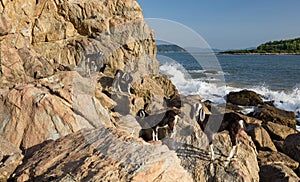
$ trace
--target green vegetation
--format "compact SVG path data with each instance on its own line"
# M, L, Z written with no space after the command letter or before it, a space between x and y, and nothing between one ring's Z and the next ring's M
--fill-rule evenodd
M262 44L255 49L249 50L236 50L221 52L223 54L300 54L300 38L296 38L296 39L287 40L273 41Z
M186 50L176 45L169 45L165 44L163 45L157 45L157 51L160 53L177 52L186 52Z

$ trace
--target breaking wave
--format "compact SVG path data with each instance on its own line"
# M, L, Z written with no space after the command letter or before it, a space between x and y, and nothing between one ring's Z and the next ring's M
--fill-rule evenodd
M215 78L205 77L207 78L192 79L190 75L189 76L190 71L185 70L181 65L175 62L166 62L160 66L160 71L164 74L168 75L172 81L177 87L180 93L186 95L193 95L197 94L201 96L205 100L210 100L215 103L220 104L225 102L224 96L232 91L239 91L245 89L251 90L261 95L265 101L274 101L275 106L281 109L295 112L297 116L297 119L300 123L300 90L299 85L294 87L291 91L278 91L269 89L267 85L258 86L254 86L245 88L241 88L225 85L217 86ZM199 72L204 72L203 70L199 70Z

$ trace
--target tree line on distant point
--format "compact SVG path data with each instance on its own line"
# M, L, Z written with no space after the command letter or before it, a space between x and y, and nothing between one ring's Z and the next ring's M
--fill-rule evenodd
M160 53L177 52L186 52L186 50L176 45L163 44L161 45L157 45L157 51Z
M300 54L300 38L295 38L297 39L284 40L276 41L272 41L259 45L256 49L246 50L234 50L221 52L221 53L226 54Z

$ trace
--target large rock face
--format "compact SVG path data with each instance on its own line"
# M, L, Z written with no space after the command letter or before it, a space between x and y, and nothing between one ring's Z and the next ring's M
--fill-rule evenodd
M71 180L87 179L108 180L139 180L144 179L162 181L188 181L192 180L185 170L181 167L175 153L160 145L148 146L135 141L126 144L128 134L115 132L116 136L99 134L100 130L91 131L91 135L97 135L102 139L94 141L108 150L96 153L91 143L84 142L83 135L79 133L58 141L58 143L46 144L82 129L91 129L109 127L129 132L133 135L138 135L141 128L135 119L135 115L138 110L144 108L154 101L165 107L164 101L175 97L178 91L168 78L159 74L158 63L156 59L156 46L152 29L144 22L141 9L135 0L86 0L82 1L64 0L46 0L36 1L30 0L25 2L21 1L1 1L0 7L0 133L4 139L23 150L26 163L16 179L21 180ZM120 79L116 75L120 70L131 75L133 82L139 83L140 78L148 77L148 84L155 83L155 88L149 94L137 89L141 86L129 88L130 92L126 93L117 93L114 83ZM9 177L22 159L21 151L15 154L1 153L1 180ZM126 116L120 116L119 104L129 108ZM31 174L35 159L45 161ZM81 169L70 176L68 172L75 164ZM36 150L45 155L41 159L33 155ZM120 161L111 159L115 155L119 156ZM97 169L102 169L106 166L107 171L103 173ZM138 162L131 166L129 160ZM57 155L61 151L70 151L63 154ZM92 161L85 161L89 156ZM50 172L53 167L58 170ZM2 169L2 164L8 166ZM74 144L73 138L78 139ZM63 168L56 168L59 164ZM94 159L100 163L95 164ZM55 146L61 145L60 149ZM51 175L57 172L56 176ZM60 174L65 171L65 175ZM55 147L58 151L54 152Z
M36 153L23 165L17 170L15 180L18 181L24 181L30 179L36 181L44 180L49 181L138 181L192 181L191 176L180 166L180 162L175 153L171 151L165 146L159 144L151 145L145 145L143 141L130 137L128 133L122 132L107 128L101 128L94 130L83 130L65 137L49 144Z
M0 3L0 22L1 26L0 33L0 70L1 108L0 124L1 132L5 138L23 149L27 149L47 140L53 140L84 128L94 128L101 125L112 126L110 112L116 107L117 103L113 101L105 88L96 82L100 77L97 73L102 72L101 77L111 77L111 85L117 70L122 70L131 74L135 81L141 76L158 74L158 62L155 58L156 48L153 32L143 20L142 11L135 0L117 1L96 1L90 0L80 1L72 1L64 0L58 1L50 0L34 1L30 0L25 2L15 1L4 1ZM144 102L138 108L135 104L132 113L144 107ZM130 99L141 100L141 98L130 95ZM167 92L162 88L162 100ZM80 77L89 77L89 79Z
M90 0L80 1L56 1L52 0L48 1L35 1L31 0L26 2L12 1L3 1L0 6L1 20L1 30L0 34L1 46L1 86L7 85L10 86L20 82L25 82L33 78L39 78L48 76L53 74L64 67L72 65L83 75L89 75L93 72L101 70L110 75L114 75L116 70L120 69L129 72L135 72L137 78L141 74L158 74L158 63L155 57L156 49L153 32L143 21L142 11L137 2L133 0L119 1L96 1Z
M0 123L0 131L4 137L12 143L24 149L28 149L45 141L50 140L54 140L66 135L77 131L83 128L92 128L105 125L108 126L112 126L109 113L101 104L99 100L92 96L93 89L88 80L83 78L76 72L65 72L46 79L40 80L40 87L36 87L31 84L21 84L10 90L5 93L1 100L3 104L3 109L5 114ZM85 84L78 88L78 83Z

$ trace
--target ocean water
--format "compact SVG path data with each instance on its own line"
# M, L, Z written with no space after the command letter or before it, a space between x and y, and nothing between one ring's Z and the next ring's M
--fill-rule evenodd
M231 91L239 91L243 89L247 89L252 90L261 95L265 101L274 101L277 108L295 112L297 116L297 119L300 123L300 56L296 55L219 55L199 53L187 54L189 53L159 53L157 57L160 62L160 71L165 74L169 75L174 83L182 94L190 95L194 94L198 94L205 100L210 100L216 103L225 103L224 96Z

